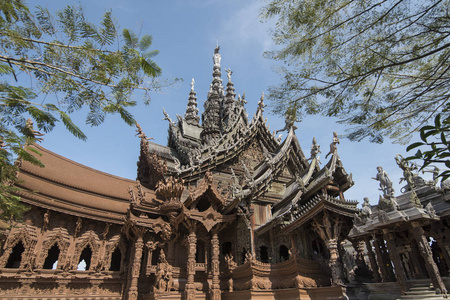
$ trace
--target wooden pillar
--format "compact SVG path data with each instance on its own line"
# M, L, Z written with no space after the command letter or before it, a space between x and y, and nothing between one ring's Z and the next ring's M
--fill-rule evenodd
M140 273L141 262L143 250L144 243L143 240L143 234L138 234L136 237L134 247L134 253L132 261L131 274L131 278L128 293L128 300L136 300L138 297L138 290L137 286Z
M340 263L339 264L338 241L335 239L331 239L325 242L330 254L329 265L331 269L332 273L332 285L343 285L343 281L342 280L343 276Z
M312 220L311 225L313 230L317 232L317 233L325 243L326 247L327 247L330 254L329 265L331 269L332 273L332 285L343 285L343 274L341 265L339 261L339 255L338 244L341 231L343 223L343 220L340 215L336 214L331 214L324 210L322 218L316 217Z
M196 292L194 280L195 272L195 263L196 263L195 259L197 239L195 231L195 226L190 226L189 231L188 240L189 248L187 264L187 283L185 289L185 300L195 300L195 296Z
M217 231L214 230L212 233L211 246L212 278L212 283L210 291L211 295L211 300L220 300L221 298L220 283L219 277L220 273L219 266L219 242L218 235Z
M389 253L390 258L392 262L394 265L395 271L395 275L400 288L400 290L403 294L408 291L408 284L406 275L402 264L401 259L396 247L393 233L389 233L389 229L383 229L384 237Z
M445 286L439 273L439 270L435 262L434 262L431 249L425 236L424 235L424 231L420 224L416 222L412 222L412 229L413 235L418 245L420 254L421 254L425 262L425 266L435 289L437 294L442 294L446 295L447 291Z
M381 282L381 277L378 269L378 265L376 261L376 257L371 244L371 237L369 236L365 236L365 239L366 247L370 263L370 264L374 278L374 281L378 283L379 282Z
M380 241L379 237L375 236L374 235L374 239L373 243L376 255L376 257L378 265L381 275L382 282L389 282L391 281L391 277L388 268L388 262L390 265L390 260L389 262L385 260L382 249L382 244L384 249L384 240Z

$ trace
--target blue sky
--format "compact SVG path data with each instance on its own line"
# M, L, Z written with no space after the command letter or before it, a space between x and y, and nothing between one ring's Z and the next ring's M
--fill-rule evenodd
M104 11L111 10L121 28L128 28L142 34L150 34L154 37L152 49L158 49L161 53L153 59L163 69L163 76L168 79L177 77L185 79L181 83L154 93L149 107L141 104L131 110L147 136L152 137L156 143L166 145L168 124L163 118L162 110L163 106L174 121L177 114L184 115L190 89L191 78L195 78L195 90L197 94L200 112L204 111L203 106L212 77L212 55L218 39L221 50L222 78L226 84L225 69L229 68L233 71L232 80L238 94L246 93L246 107L250 120L255 112L262 91L267 92L269 87L279 82L279 77L272 69L276 62L263 58L264 51L275 49L268 30L274 25L273 21L262 23L258 17L263 1L245 0L230 0L121 1L117 0L71 1L44 0L29 2L30 7L38 4L47 7L52 11L62 8L66 5L82 4L91 23L97 23ZM139 154L139 140L135 135L135 128L127 126L118 116L108 116L104 124L94 128L84 125L82 111L73 117L88 136L87 142L83 142L72 136L61 126L46 135L42 146L65 157L98 170L131 179L136 179L136 164ZM395 154L399 153L405 156L405 146L394 144L388 141L381 145L364 142L352 142L342 138L337 150L348 173L352 173L355 184L346 194L346 198L362 202L363 197L369 197L372 204L377 204L379 195L378 182L372 179L376 174L376 167L380 165L388 172L397 194L399 190L398 181L403 174L394 161ZM332 140L333 130L344 135L345 127L335 123L335 119L311 116L298 123L296 133L305 154L309 155L312 137L315 136L322 149L321 157L323 162ZM282 117L271 115L269 107L265 112L271 130L281 129L285 124Z

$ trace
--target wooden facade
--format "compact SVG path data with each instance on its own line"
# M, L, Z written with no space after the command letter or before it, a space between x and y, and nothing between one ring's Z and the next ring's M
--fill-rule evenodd
M265 105L263 94L252 119L248 120L243 98L236 96L229 71L226 89L222 85L219 48L214 53L213 77L201 123L198 114L196 93L192 84L185 115L174 121L166 114L169 125L169 141L167 147L151 143L137 123L137 131L141 141L137 180L133 181L106 174L78 164L38 146L45 168L39 168L23 162L19 176L22 200L32 206L22 222L15 224L6 233L0 258L0 298L19 299L218 299L345 299L346 276L342 264L342 242L352 228L357 202L345 200L344 192L353 185L351 175L347 174L337 152L338 137L334 136L323 167L319 163L319 146L313 141L310 155L305 155L296 136L294 122L286 119L287 136L283 142L270 132L263 115Z

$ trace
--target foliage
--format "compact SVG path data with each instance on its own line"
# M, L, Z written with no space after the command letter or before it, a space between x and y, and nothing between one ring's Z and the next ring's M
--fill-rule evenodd
M276 18L277 22L273 32L273 37L280 50L267 52L265 56L285 63L277 69L283 77L282 84L271 88L269 96L276 112L282 114L295 103L299 106L295 114L320 114L339 118L340 122L350 125L348 138L358 141L367 137L373 142L381 143L386 136L401 142L407 142L412 132L424 126L440 112L442 120L447 120L450 115L444 108L449 99L450 17L449 12L450 2L446 0L272 0L263 8L262 18Z
M110 12L106 12L97 26L86 20L82 7L69 6L53 15L46 8L38 6L35 12L31 12L26 3L21 0L0 0L0 135L2 142L0 149L0 178L2 185L0 192L1 201L0 209L5 216L16 210L7 208L9 202L14 202L15 198L12 193L14 189L11 184L14 180L17 167L13 161L22 159L38 165L40 161L24 149L29 145L40 140L41 132L50 132L59 121L76 137L85 140L86 136L68 115L83 108L87 109L86 123L96 127L103 122L107 114L119 114L127 124L132 125L136 122L127 109L137 104L132 97L137 91L146 104L150 101L150 92L161 88L162 83L156 78L161 74L161 70L152 59L159 51L150 49L153 37L146 35L141 38L125 28L120 35L117 26ZM37 130L32 127L35 123Z
M443 115L439 114L435 117L434 125L428 125L421 128L420 133L421 142L413 143L407 147L407 151L419 148L415 154L406 159L411 160L418 159L424 162L420 170L424 171L428 167L432 164L444 165L446 169L438 174L436 174L444 180L450 177L450 118L448 115L445 119L441 119ZM426 150L423 150L424 146Z

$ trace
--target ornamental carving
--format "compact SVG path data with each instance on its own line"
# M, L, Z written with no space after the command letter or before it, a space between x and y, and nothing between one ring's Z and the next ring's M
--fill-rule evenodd
M164 203L159 206L161 212L171 215L175 215L182 207L181 198L184 188L184 180L177 179L171 176L167 179L158 183L156 187L156 193L160 195L164 199Z

